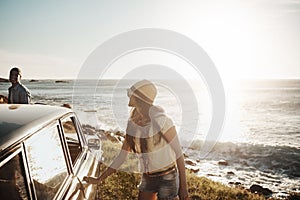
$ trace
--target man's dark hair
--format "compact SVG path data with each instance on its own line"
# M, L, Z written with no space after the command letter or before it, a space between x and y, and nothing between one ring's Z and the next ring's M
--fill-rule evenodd
M10 74L13 70L14 71L18 72L19 75L21 75L21 69L17 67L15 67L11 69L10 72Z

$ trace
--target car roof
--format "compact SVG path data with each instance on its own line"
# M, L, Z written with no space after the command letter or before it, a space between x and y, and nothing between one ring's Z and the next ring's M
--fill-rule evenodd
M16 142L40 129L44 126L52 121L72 112L72 110L64 107L51 106L47 105L41 105L19 104L0 104L0 151L1 151Z

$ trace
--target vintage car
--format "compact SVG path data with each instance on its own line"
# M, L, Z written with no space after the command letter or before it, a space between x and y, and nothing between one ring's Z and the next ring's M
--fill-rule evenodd
M81 126L75 114L72 110L67 108L44 105L27 105L1 104L0 110L0 199L85 199L95 199L97 195L97 185L88 184L82 181L84 176L98 176L101 153L101 142L97 136L93 137L89 136L90 139L86 139Z

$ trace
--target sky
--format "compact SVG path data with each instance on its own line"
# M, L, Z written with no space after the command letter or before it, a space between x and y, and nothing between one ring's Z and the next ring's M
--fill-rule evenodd
M214 63L222 79L227 80L231 79L292 78L300 78L300 0L227 0L223 1L209 0L192 0L188 1L168 0L163 1L159 0L147 1L143 0L105 1L27 1L1 0L0 5L0 77L7 77L11 66L19 66L23 70L23 79L72 79L76 78L83 64L90 54L101 44L116 35L125 32L141 28L157 28L171 30L184 35L194 41L204 49Z

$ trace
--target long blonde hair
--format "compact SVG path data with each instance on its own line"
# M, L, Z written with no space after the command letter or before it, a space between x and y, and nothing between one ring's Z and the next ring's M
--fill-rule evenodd
M136 106L140 108L139 109L138 110L135 106L130 112L130 116L129 120L130 120L134 123L140 126L145 126L149 124L150 123L155 123L155 120L151 121L149 114L149 109L148 111L143 113L139 112L139 110L140 109L144 109L148 107L153 106L137 98L136 99ZM135 143L136 138L132 135L134 134L126 134L125 139L128 143L131 149L136 153L136 141ZM140 140L139 141L141 152L144 153L148 152L148 142L147 138L143 137L138 139ZM153 141L155 145L161 141L162 133L160 132L154 136L153 135L154 139ZM154 126L157 124L151 124ZM157 126L156 129L158 128Z
M134 123L140 126L146 126L151 121L149 115L144 113L144 115L140 112L139 111L151 106L151 105L147 103L136 97L134 97L135 99L136 105L137 107L134 107L131 111L129 120L130 120ZM136 149L135 137L130 134L126 134L125 140L127 141L130 147L135 153L137 152ZM142 153L146 153L148 149L148 144L146 138L139 138L140 140L140 148L142 152ZM138 106L139 109L137 109Z

